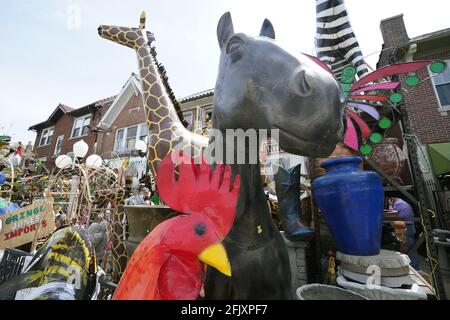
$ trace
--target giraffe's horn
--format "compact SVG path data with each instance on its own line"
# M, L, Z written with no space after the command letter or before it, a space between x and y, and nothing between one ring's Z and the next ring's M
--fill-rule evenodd
M145 11L142 11L140 18L140 24L139 28L141 29L145 29L146 14Z

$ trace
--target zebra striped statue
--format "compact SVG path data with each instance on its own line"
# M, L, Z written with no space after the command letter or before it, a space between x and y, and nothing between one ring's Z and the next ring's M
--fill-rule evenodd
M369 73L366 62L365 62L357 40L350 23L348 17L344 2L344 0L316 0L316 24L317 28L316 41L316 49L317 57L324 63L329 66L337 78L340 79L341 73L344 68L349 65L353 65L357 68L358 77L360 78Z

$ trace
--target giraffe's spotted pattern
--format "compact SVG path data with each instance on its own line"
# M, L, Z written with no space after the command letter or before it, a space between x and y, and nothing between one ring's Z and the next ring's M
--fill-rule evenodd
M125 233L125 225L124 227L125 214L123 206L125 202L125 200L129 195L127 191L122 188L118 188L115 197L115 203L116 205L113 212L112 223L112 245L111 249L112 261L113 265L112 280L117 283L120 279L124 271L128 261L128 257L127 253L126 244L124 243Z
M155 60L150 50L150 47L143 35L146 31L141 29L122 27L102 26L102 37L106 38L118 43L135 49L137 54L140 72L143 95L143 99L149 131L148 160L148 166L155 177L161 159L173 150L183 150L187 152L193 152L192 156L197 157L200 155L202 149L206 146L205 139L200 139L184 127L179 120L175 109L170 99L167 94L157 68Z
M141 28L134 28L110 26L102 26L101 36L105 38L134 49L137 53L141 80L143 102L146 115L146 121L149 131L149 140L147 153L148 164L151 174L155 177L161 160L173 150L182 150L196 158L200 156L202 151L207 144L207 139L188 131L179 120L177 113L171 100L167 93L157 67L155 59L151 52L150 44L146 37L147 33L143 28L145 20L140 19ZM117 281L123 272L127 262L126 248L123 239L124 230L123 223L124 215L122 202L114 213L113 232L113 278ZM121 196L122 201L126 198Z
M95 193L95 197L98 207L106 208L109 202L112 204L112 211L111 224L108 230L108 239L111 239L112 271L112 280L117 283L124 271L128 260L126 246L123 240L125 237L125 228L124 226L125 214L123 206L126 198L130 195L127 189L122 188L120 183L121 175L119 174L115 180L111 181L112 185L110 189L104 189L101 191Z

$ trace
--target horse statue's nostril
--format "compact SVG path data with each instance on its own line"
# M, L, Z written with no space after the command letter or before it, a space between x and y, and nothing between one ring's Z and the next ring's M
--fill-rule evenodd
M302 69L303 70L296 71L293 76L292 80L291 87L294 91L296 93L301 96L307 96L311 94L311 87L309 83L307 78L306 71Z

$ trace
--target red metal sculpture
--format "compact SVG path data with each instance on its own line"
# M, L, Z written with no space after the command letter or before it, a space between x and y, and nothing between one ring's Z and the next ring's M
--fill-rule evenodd
M118 300L185 300L197 298L203 286L205 265L210 265L226 275L231 277L231 268L225 249L221 242L231 228L235 217L240 183L240 179L237 175L232 183L231 170L229 166L217 165L214 171L204 160L199 166L193 163L193 159L182 154L172 153L165 157L160 164L157 177L157 187L163 201L173 209L184 214L165 221L159 225L139 244L130 260L120 281L113 299Z

